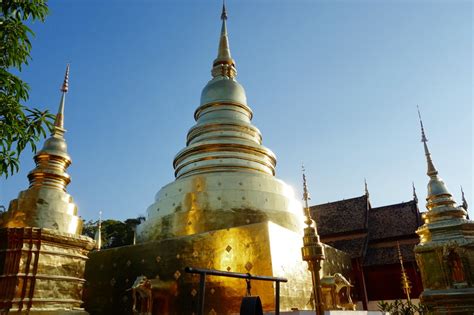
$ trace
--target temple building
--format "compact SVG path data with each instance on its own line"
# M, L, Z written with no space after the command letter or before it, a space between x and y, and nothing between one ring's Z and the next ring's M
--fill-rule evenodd
M421 215L418 208L418 199L413 189L413 200L396 204L379 207L371 207L369 192L366 185L365 194L358 197L312 206L311 210L312 216L317 223L319 234L322 242L347 253L351 256L353 270L351 281L355 288L353 292L354 298L361 303L360 308L377 310L377 302L381 300L393 300L406 298L401 286L401 270L397 250L397 242L399 243L404 261L405 270L412 284L411 297L417 299L422 290L420 274L416 265L413 249L419 241L416 231L422 223Z
M467 219L467 203L463 195L463 205L457 205L443 180L439 176L433 162L427 144L427 140L420 114L420 121L422 138L427 164L427 174L429 178L426 207L428 211L423 214L424 224L416 231L420 238L420 242L415 248L416 261L420 269L424 289L420 297L421 302L437 314L474 314L474 222Z
M77 208L66 189L72 178L65 172L71 161L64 136L64 115L65 99L68 88L69 65L61 88L62 96L51 136L46 140L42 148L35 156L36 167L28 174L29 188L19 193L18 198L11 201L8 210L1 215L0 224L0 313L17 312L24 314L87 314L82 308L82 290L84 282L84 271L88 253L94 246L94 241L90 238L82 235L82 221L77 214Z
M304 224L303 207L290 186L275 177L276 155L263 145L261 132L252 123L252 111L248 104L244 88L236 80L236 63L231 56L227 28L227 12L223 6L222 21L217 57L213 62L211 72L212 78L203 89L199 105L194 113L196 123L188 132L185 148L178 152L173 161L175 180L162 188L147 211L147 220L137 227L137 245L92 252L86 268L86 310L96 314L120 314L134 306L129 290L146 286L153 303L143 302L149 310L141 310L160 314L190 314L197 311L200 279L185 273L185 266L287 278L289 283L281 285L281 291L277 291L271 283L252 281L251 294L260 296L265 311L273 311L275 307L275 292L280 293L281 310L311 309L312 281L308 266L300 257ZM246 293L245 280L211 276L206 284L204 314L227 314L238 313L242 298ZM323 246L326 259L320 274L350 274L351 265L349 255L328 246Z

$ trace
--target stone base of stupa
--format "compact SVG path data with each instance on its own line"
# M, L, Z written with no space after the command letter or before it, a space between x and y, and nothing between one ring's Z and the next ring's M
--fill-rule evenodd
M184 269L188 266L202 268L287 278L289 282L280 284L281 310L302 309L311 309L310 300L312 287L310 274L301 258L302 236L271 222L264 222L232 228L122 247L90 253L85 275L87 282L84 299L86 310L92 314L130 314L132 307L132 293L129 289L137 278L143 275L152 280L153 314L189 314L196 313L198 301L199 276L185 273ZM242 279L208 276L206 283L204 314L232 314L239 313L242 297L246 295L246 282ZM327 259L324 272L330 274L337 272L347 275L350 271L350 258L344 253L327 246L326 251ZM251 281L251 294L260 296L265 311L274 311L275 291L271 282Z
M429 307L434 314L474 314L474 288L470 287L471 288L454 288L446 290L427 290L423 291L420 297L420 302Z
M94 247L94 241L88 237L64 233L49 229L33 228L0 228L0 314L8 313L23 314L68 314L72 315L81 314L87 314L82 308L82 290L85 281L83 277L88 252Z

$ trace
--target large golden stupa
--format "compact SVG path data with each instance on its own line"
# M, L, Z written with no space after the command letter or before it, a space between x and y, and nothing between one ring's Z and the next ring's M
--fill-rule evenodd
M251 122L253 113L248 105L244 88L236 80L237 71L230 52L226 24L227 15L223 10L222 17L222 27L217 58L213 61L212 78L203 89L199 105L194 114L196 123L188 132L186 146L176 156L173 163L175 171L176 180L162 188L156 196L155 201L147 210L148 216L147 221L138 227L138 242L193 234L270 220L293 231L302 232L302 207L299 201L295 199L292 188L274 177L275 173L276 157L272 151L262 145L262 134Z
M200 103L194 114L196 124L188 131L186 147L174 157L175 181L165 186L157 193L154 203L148 208L147 220L137 228L137 245L92 252L86 268L86 309L93 314L127 314L132 308L132 297L129 289L138 277L145 276L152 281L153 295L153 314L192 314L197 308L199 279L184 272L186 266L288 278L288 282L281 287L281 310L311 308L312 281L307 265L301 258L302 235L304 218L302 204L295 198L292 188L275 177L276 156L262 144L261 132L251 123L252 111L248 105L244 89L236 80L237 70L230 52L226 22L227 14L224 6L218 52L212 68L212 78L202 91ZM246 293L245 280L209 276L206 286L204 314L227 314L238 313L242 298ZM339 272L347 275L350 268L350 258L344 253L326 246L325 250L327 259L322 272L327 275ZM271 283L252 281L252 294L260 296L265 310L274 310L275 290Z

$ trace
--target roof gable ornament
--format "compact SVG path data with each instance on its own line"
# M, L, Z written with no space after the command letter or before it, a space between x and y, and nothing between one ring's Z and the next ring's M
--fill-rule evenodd
M369 194L367 182L366 178L364 178L364 188L365 194L367 197L368 199L369 195Z
M413 181L412 183L413 199L415 202L416 203L418 203L418 199L415 186Z

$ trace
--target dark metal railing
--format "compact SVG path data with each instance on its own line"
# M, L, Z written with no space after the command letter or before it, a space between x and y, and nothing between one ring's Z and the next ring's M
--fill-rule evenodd
M276 277L264 276L251 275L250 273L245 274L243 273L229 272L216 270L196 268L190 267L186 267L185 270L187 273L196 274L200 274L200 279L198 295L198 310L197 315L203 315L204 310L205 294L205 286L206 276L209 275L236 278L246 279L248 281L252 280L269 281L275 282L275 315L280 315L280 282L285 282L289 281L285 278Z

